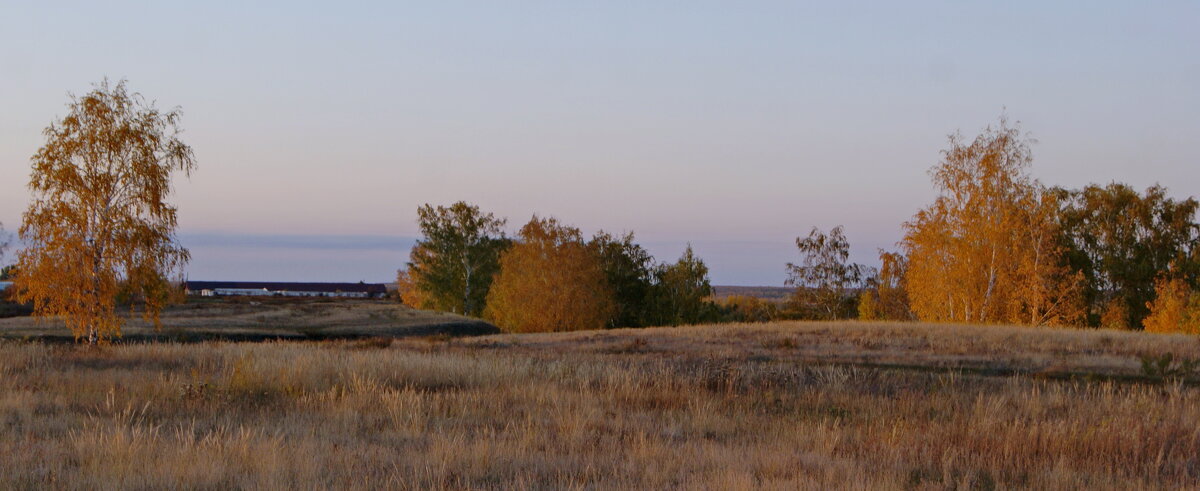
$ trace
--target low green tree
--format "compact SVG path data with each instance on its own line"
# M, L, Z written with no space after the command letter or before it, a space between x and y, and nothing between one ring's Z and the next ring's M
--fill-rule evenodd
M715 321L717 316L716 306L711 300L713 293L706 264L694 252L692 247L689 243L684 253L675 263L660 265L655 270L655 282L652 288L650 322L653 325L673 326Z
M587 244L588 248L598 259L604 271L609 285L612 289L616 306L613 317L608 323L608 327L640 327L646 325L648 313L648 304L654 280L654 258L640 245L634 242L634 234L630 232L620 236L616 236L600 230Z
M420 293L407 298L419 298L421 304L411 307L446 311L473 316L481 315L485 307L487 295L494 277L498 271L500 254L511 244L502 231L507 220L481 211L479 207L460 201L448 207L425 204L418 208L418 223L423 236L412 249L404 278Z
M1155 185L1140 193L1127 184L1112 183L1103 186L1094 184L1078 190L1053 189L1061 206L1058 217L1067 260L1073 270L1082 271L1084 280L1083 297L1087 305L1089 325L1142 327L1142 321L1150 312L1148 307L1156 297L1156 279L1173 267L1181 277L1200 278L1200 226L1195 219L1200 202L1192 198L1176 200L1168 196L1166 187ZM1191 281L1190 287L1200 286Z

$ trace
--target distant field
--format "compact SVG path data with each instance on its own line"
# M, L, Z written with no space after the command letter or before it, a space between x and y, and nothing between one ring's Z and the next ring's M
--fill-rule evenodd
M795 290L795 288L781 287L757 286L728 286L718 285L713 287L714 293L714 297L719 300L736 295L760 298L766 300L781 302L787 299Z
M415 310L390 300L248 297L227 298L190 298L187 303L169 307L162 316L163 329L157 330L137 313L128 313L128 324L123 330L123 341L169 340L180 341L212 340L255 341L277 339L319 339L381 336L392 337L440 334L462 335L496 333L495 327L478 320L441 312ZM35 337L57 340L72 339L61 322L23 317L0 318L0 339Z
M896 324L787 322L765 325L731 325L548 334L256 343L132 344L91 349L63 344L0 342L0 482L15 488L313 488L403 488L702 489L1193 488L1200 479L1200 398L1194 375L1143 370L1141 359L1200 358L1198 338L1122 332Z

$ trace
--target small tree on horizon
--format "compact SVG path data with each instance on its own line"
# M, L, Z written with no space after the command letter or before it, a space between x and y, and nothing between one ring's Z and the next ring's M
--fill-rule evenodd
M860 264L849 262L849 244L843 232L843 227L838 225L825 234L814 226L806 238L796 238L796 245L803 258L800 264L788 263L787 268L789 274L786 284L797 288L792 297L793 308L811 310L814 316L821 319L834 319L852 316L853 297L871 272L869 268Z
M29 185L34 195L19 232L24 248L18 254L15 288L17 301L33 303L35 316L62 318L77 338L92 344L120 335L122 320L115 312L116 297L121 291L136 293L145 303L145 317L157 325L159 313L171 297L168 279L180 271L189 258L188 251L175 242L176 208L165 201L172 190L171 177L177 171L189 176L195 167L192 149L179 139L179 109L163 112L137 94L128 93L124 80L112 86L106 79L83 97L71 97L68 115L44 130L47 141L32 158L33 169Z
M5 232L4 227L2 222L0 222L0 266L2 266L7 273L9 266L2 264L5 257L6 250L9 245L8 238L8 234ZM6 278L0 278L0 280L4 280Z
M907 267L907 258L901 253L879 250L880 268L864 282L866 287L860 297L859 318L865 320L881 320L904 321L913 320L914 316L910 308L905 281L905 274Z

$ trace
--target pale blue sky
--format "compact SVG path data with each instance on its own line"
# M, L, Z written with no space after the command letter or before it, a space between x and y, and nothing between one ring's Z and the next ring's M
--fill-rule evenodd
M330 2L6 2L0 3L0 221L12 232L27 204L28 157L42 144L41 129L65 113L66 93L82 93L104 76L129 79L130 87L165 106L182 106L186 141L195 148L200 170L177 193L184 245L193 248L192 279L387 280L405 259L418 204L467 200L508 218L514 229L535 213L554 215L585 230L633 230L662 259L674 259L688 240L708 262L716 283L781 285L794 238L814 226L845 225L859 261L875 263L874 250L897 241L901 223L933 198L926 174L952 130L972 134L1006 110L1037 138L1034 173L1045 182L1072 186L1116 180L1143 187L1160 181L1177 196L1200 195L1200 2L713 2Z

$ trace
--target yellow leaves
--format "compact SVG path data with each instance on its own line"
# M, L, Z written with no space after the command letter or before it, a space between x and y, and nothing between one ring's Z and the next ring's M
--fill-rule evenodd
M1200 334L1200 292L1194 292L1184 280L1178 279L1159 278L1155 283L1156 297L1154 301L1147 304L1150 314L1143 321L1143 326L1147 332Z
M595 329L602 329L615 312L613 294L597 257L588 250L578 229L563 225L553 218L541 219L535 216L520 232L520 241L503 253L500 259L500 270L489 291L485 317L504 330L511 332L544 332Z
M999 129L990 128L969 144L953 137L941 163L931 172L942 193L934 203L905 224L906 235L903 241L909 260L906 282L912 309L921 320L987 323L1007 322L1036 325L1073 325L1084 321L1084 308L1081 296L1082 278L1063 265L1063 252L1057 244L1056 202L1039 184L1028 177L1025 170L1032 160L1028 144L1020 138L1019 131L1002 120Z
M871 290L864 290L860 295L858 305L858 319L866 321L875 320L880 320L882 317L879 311L878 303L876 299L876 293Z
M425 309L429 308L429 300L427 295L417 286L417 282L412 271L403 269L397 272L397 292L403 304L415 309Z
M1108 301L1104 306L1100 321L1100 327L1108 329L1120 329L1122 330L1130 328L1130 313L1127 302L1122 298L1117 297Z
M162 113L143 103L139 95L127 93L124 81L111 87L106 80L84 97L73 99L68 117L46 129L47 142L33 157L30 187L35 195L24 216L20 234L27 247L19 253L18 269L23 272L14 284L18 300L34 303L35 315L61 317L77 338L84 337L92 343L120 335L121 320L115 313L115 298L122 289L143 299L147 318L157 323L158 313L172 297L168 278L188 261L188 252L175 244L176 209L164 201L171 190L170 179L174 170L189 173L195 166L190 148L176 138L178 111Z

